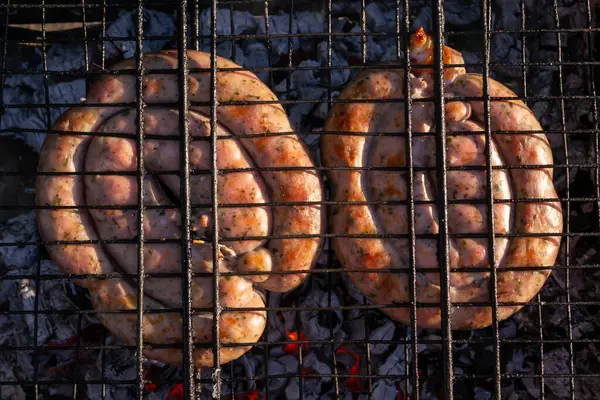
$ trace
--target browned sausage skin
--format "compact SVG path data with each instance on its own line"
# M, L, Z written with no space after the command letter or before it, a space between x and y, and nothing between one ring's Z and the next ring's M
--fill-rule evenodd
M236 106L218 106L217 168L237 170L219 174L217 180L219 201L221 205L257 204L249 207L219 207L219 236L231 238L220 242L218 266L221 272L265 272L265 275L223 276L219 282L220 305L233 308L264 308L263 296L252 286L279 292L289 291L299 285L316 262L321 246L325 214L320 205L266 206L268 202L318 203L322 201L322 183L307 149L298 136L294 135L283 108L277 104L252 104ZM69 206L74 208L38 210L38 219L41 235L45 241L134 240L137 236L137 192L136 111L117 107L85 106L66 110L53 128L66 134L48 134L40 155L39 172L59 172L65 175L40 175L37 180L37 204L41 206ZM179 169L179 142L160 137L176 135L179 130L178 111L151 106L160 102L175 103L178 99L177 75L153 73L144 76L143 97L147 106L144 113L144 133L153 137L145 139L143 150L146 170L157 173ZM137 245L126 243L48 245L48 253L66 274L109 274L117 272L137 273ZM104 324L126 343L136 343L136 313L114 313L120 310L136 310L137 290L133 281L121 278L99 279L78 279L79 284L89 289L94 307ZM217 101L273 101L277 98L253 73L243 72L217 72ZM256 343L264 330L266 319L265 311L223 311L220 321L221 343ZM109 104L135 102L135 75L105 75L91 84L87 100L91 104ZM202 170L210 169L210 142L205 140L211 133L206 107L191 107L189 127L190 145L190 169ZM144 341L151 344L176 344L182 341L181 317L174 312L153 312L143 314ZM181 273L181 248L173 241L146 243L143 248L145 273ZM144 308L155 310L180 307L182 298L179 278L145 278ZM193 209L191 229L200 236L208 236L212 230L210 175L200 173L190 176L192 203L206 204L206 208ZM179 210L150 208L145 213L143 229L146 239L179 239L181 234ZM165 190L179 194L179 175L155 175L145 177L144 196L146 207L171 204ZM192 280L192 306L199 308L213 306L212 278L200 276ZM212 244L194 240L190 262L194 272L212 272ZM210 72L189 73L189 99L196 102L209 102ZM198 312L191 318L195 343L211 344L213 320L211 312ZM166 51L143 55L146 69L177 69L177 52ZM181 364L182 351L173 349L147 349L144 355L172 364ZM210 54L188 51L189 68L210 68ZM199 347L193 352L196 367L212 366L212 349ZM241 356L251 346L222 348L220 361L225 363ZM135 60L126 60L114 66L114 70L135 69ZM217 68L240 68L233 63L218 57ZM93 206L115 206L115 210L78 208L86 204ZM106 136L88 135L84 132L104 132ZM260 239L271 234L279 239ZM267 274L270 272L291 272L287 274ZM257 168L273 168L259 173ZM129 172L125 176L109 172ZM289 166L294 170L276 170ZM309 238L285 238L304 235Z
M333 202L365 202L406 201L408 197L407 170L367 170L363 167L407 167L406 146L404 105L390 102L353 102L334 104L327 122L321 147L323 164L335 168L328 173L333 189ZM377 272L383 269L408 269L410 265L408 254L409 239L356 238L343 235L407 234L409 225L408 205L342 205L331 208L332 233L343 236L332 240L332 245L344 268L366 272L350 272L349 276L360 290L375 304L404 303L409 302L409 271L399 273ZM548 236L495 237L498 302L527 302L539 291L551 270L502 270L502 267L530 267L553 266L560 246L560 235L563 229L562 212L559 202L513 202L495 203L493 217L496 234L521 233ZM448 216L450 233L479 235L474 238L450 238L449 261L451 269L482 267L482 272L450 272L450 302L490 302L489 269L487 205L472 203L449 203ZM449 166L479 166L479 169L448 170L448 200L483 200L486 195L484 116L482 101L446 101L447 145L447 162ZM413 192L416 203L414 225L417 235L439 233L435 195L435 142L433 136L415 135L412 142L414 167L430 167L415 171ZM441 324L439 272L430 272L439 268L436 239L418 238L415 243L416 287L417 302L432 304L417 309L417 324L423 328L439 328ZM552 179L552 168L494 169L492 179L494 199L557 199ZM493 134L491 165L551 165L553 161L550 145L544 134ZM364 100L398 99L404 97L404 72L398 69L365 71L357 76L340 94L341 99ZM490 101L491 131L541 131L541 127L530 109L520 100ZM484 81L480 75L467 73L461 67L446 67L444 73L446 97L482 97ZM453 329L475 329L491 325L492 307L463 307L453 307L451 316ZM427 133L433 129L433 103L416 101L412 107L412 132ZM432 42L420 28L411 38L411 56L413 64L432 64ZM410 77L412 98L432 98L432 69L420 67L414 70ZM491 78L488 85L491 97L517 97L514 93ZM409 308L382 308L393 318L405 323L411 322ZM444 46L444 64L465 64L460 53ZM499 319L506 319L522 306L500 306ZM335 132L396 133L400 136L346 135ZM334 167L356 167L352 171ZM468 133L459 136L451 132Z

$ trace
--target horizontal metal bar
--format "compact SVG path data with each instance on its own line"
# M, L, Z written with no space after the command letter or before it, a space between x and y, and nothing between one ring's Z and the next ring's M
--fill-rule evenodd
M408 308L414 306L425 309L439 309L441 303L429 302L425 303L416 301L407 303L380 304L376 305L372 304L367 304L347 306L287 307L251 307L245 308L223 307L223 312L237 312L241 313L260 312L264 311L269 312L297 312L334 311L367 310L379 310L393 308ZM498 307L531 306L551 307L562 306L600 306L600 300L598 301L562 301L540 302L535 301L523 302L498 302ZM113 310L109 311L93 310L83 310L76 309L72 310L38 310L37 314L42 315L88 315L99 314L103 315L120 314L135 314L138 310ZM150 314L158 314L181 313L181 309L175 308L164 308L157 309L145 308L143 313ZM465 302L453 301L453 305L457 307L491 307L491 302ZM36 310L12 310L14 311L1 310L0 315L35 315ZM205 315L212 312L211 306L204 308L193 308L193 315Z
M252 271L244 272L223 272L221 276L242 276L265 275L273 276L309 273L317 275L322 274L336 273L377 274L410 274L409 265L401 268L381 269L376 270L328 268L315 268L310 270L306 270L259 272ZM116 272L115 273L97 274L44 274L40 276L40 280L101 280L123 278L137 279L140 275L133 273L134 274ZM595 270L600 269L600 264L582 264L580 265L563 265L529 266L525 265L512 267L497 267L497 272L518 271L536 271L559 270ZM489 272L489 267L452 267L449 271L459 273ZM143 277L156 279L167 278L182 278L182 273L145 273ZM37 276L30 274L13 274L2 276L2 280L13 280L32 279ZM423 268L417 267L415 272L424 273L439 273L439 269L435 268ZM192 274L193 277L211 277L213 273L207 272L201 273L197 272Z
M264 346L283 346L291 344L306 345L313 347L336 345L344 346L355 345L363 345L367 344L372 345L386 344L393 345L409 345L413 343L412 340L407 339L385 340L367 339L356 340L346 339L312 340L259 341L250 343L241 342L237 343L223 343L223 347L233 348L251 346L261 347ZM87 350L91 351L98 350L132 350L136 348L136 345L70 345L50 342L39 346L27 345L14 346L8 345L1 345L0 350L5 351L20 351L43 350L50 352L56 352L74 350ZM532 345L547 344L595 344L600 343L600 339L506 339L500 338L500 342L505 345L524 344ZM488 344L494 339L491 337L479 337L481 338L463 339L452 339L452 344L465 344L469 345L480 344ZM143 348L150 349L180 349L182 344L159 344L145 343ZM426 345L438 345L442 343L442 339L436 339L420 338L418 343ZM199 348L211 348L210 342L198 342L193 344Z

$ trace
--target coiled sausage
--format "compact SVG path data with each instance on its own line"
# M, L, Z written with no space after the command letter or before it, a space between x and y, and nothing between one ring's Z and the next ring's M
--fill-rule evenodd
M286 115L273 93L252 73L245 71L219 71L217 75L217 101L265 102L252 104L219 106L217 110L217 165L219 169L234 169L218 174L219 235L230 239L220 241L218 266L221 272L265 272L261 274L221 277L219 284L220 304L226 308L264 308L264 299L254 287L281 292L291 290L300 284L315 263L322 244L321 234L325 216L319 204L323 194L321 179L305 146L292 130ZM53 260L68 274L110 274L116 272L136 273L138 261L136 239L138 235L137 171L136 110L107 106L136 101L136 76L121 74L106 74L91 84L86 105L67 110L55 124L54 129L64 132L48 134L40 156L39 171L44 174L37 178L37 205L50 207L38 210L38 219L41 235L45 241L110 241L106 244L48 244L47 249ZM167 138L180 132L178 110L153 105L178 102L178 75L158 72L145 74L143 83L144 115L144 135L151 135L143 143L145 169L153 173L145 176L144 195L146 209L143 226L145 238L153 241L143 247L145 273L181 273L181 250L178 243L182 230L178 208L156 207L173 204L180 191L179 164L179 141ZM190 177L191 202L200 205L192 211L192 234L205 240L195 240L191 247L191 262L194 273L209 273L213 270L211 200L213 196L210 175L201 172L211 166L210 130L207 107L194 106L189 113L190 169L200 171ZM122 278L94 279L78 279L79 284L89 289L94 307L109 330L128 344L136 343L136 313L114 313L120 310L136 310L137 299L136 283ZM145 307L158 311L143 314L144 342L151 344L176 344L182 341L181 317L177 314L160 309L182 307L180 278L154 276L145 279ZM255 343L262 334L266 320L265 311L223 311L220 322L221 343ZM213 286L211 276L197 276L192 281L192 307L200 308L213 306ZM189 100L208 103L211 72L191 72L188 80ZM192 319L194 343L212 343L213 318L211 312L197 312ZM150 70L177 70L178 64L176 51L144 54L144 66ZM174 365L181 362L181 350L154 347L145 351L145 355ZM211 66L209 53L188 51L189 67L206 70ZM196 367L212 366L213 354L210 348L196 348L194 355ZM251 347L224 347L220 356L223 363L239 357ZM114 66L114 70L135 69L135 60L126 60ZM240 68L234 63L218 57L217 68ZM281 203L269 208L267 202Z
M322 161L330 170L328 175L333 187L333 200L337 202L361 202L367 205L337 205L330 210L334 235L354 235L334 238L332 244L338 257L356 285L375 304L409 303L409 273L377 272L384 269L408 269L410 265L407 238L361 238L360 235L405 235L409 233L408 193L407 158L405 105L379 100L404 98L404 72L398 68L362 71L340 94L340 98L354 101L335 104L326 123L327 134L322 139ZM547 166L553 163L551 148L543 133L522 133L504 134L492 132L491 166L511 165L531 167L493 170L492 191L495 200L493 220L497 236L516 232L525 236L495 238L495 264L497 268L497 298L499 302L527 302L538 292L550 274L549 270L513 269L519 267L549 267L554 264L560 245L562 229L562 212L552 180L553 170ZM451 269L449 294L451 302L490 302L487 208L481 201L486 195L484 113L482 101L445 101L447 132L463 133L447 137L447 163L449 167L469 167L447 171L448 225L451 234L464 234L463 238L450 238L449 261ZM439 235L437 208L434 204L436 183L435 166L435 137L426 134L434 129L434 104L421 100L412 105L413 152L414 176L414 226L417 235ZM417 308L417 324L424 328L439 328L441 324L440 301L440 281L437 238L418 237L415 242L416 284L416 301L427 304ZM530 109L521 100L490 100L491 131L541 131L541 127ZM483 79L481 75L467 73L463 67L445 67L443 75L446 97L472 98L483 96ZM453 329L474 329L488 326L492 322L491 307L463 307L453 307L451 316ZM432 68L416 67L410 77L412 99L433 98ZM411 38L411 59L414 64L433 64L432 41L420 28ZM518 97L499 82L489 78L489 94L493 97ZM383 308L390 316L405 323L411 322L408 307ZM443 46L444 64L465 64L459 52ZM499 319L505 319L520 309L521 305L499 306ZM369 132L396 133L396 136L356 134ZM526 199L548 199L544 201L520 201ZM384 168L365 170L367 166ZM376 204L379 202L397 202L393 204ZM502 267L513 267L502 272Z

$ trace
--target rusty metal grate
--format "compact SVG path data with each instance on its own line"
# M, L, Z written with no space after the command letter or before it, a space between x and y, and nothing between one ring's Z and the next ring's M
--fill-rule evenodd
M442 46L445 39L458 44L471 40L478 44L479 61L466 63L466 67L479 70L486 79L498 68L511 69L519 98L529 102L551 102L557 106L547 113L558 114L558 126L546 129L557 161L553 166L564 181L558 195L565 221L562 246L554 273L559 273L564 286L555 285L552 296L540 292L524 309L536 326L517 329L522 335L506 338L496 312L501 305L495 297L488 303L495 312L492 326L478 337L452 331L448 317L452 310L448 289L451 270L448 265L447 187L440 183L438 207L442 224L439 237L442 293L442 330L423 338L416 324L417 303L378 305L332 301L332 293L340 294L343 272L328 245L324 252L325 260L310 272L327 294L327 305L300 306L289 299L275 305L267 292L268 320L280 318L283 312L295 315L295 336L272 340L273 325L269 322L263 335L250 354L258 354L264 369L254 374L237 371L238 360L221 366L218 324L213 324L215 367L204 375L193 369L191 316L197 311L191 306L191 251L190 214L193 208L210 207L216 222L219 203L213 196L212 204L191 204L190 175L210 174L214 194L217 188L216 135L211 135L212 169L204 171L189 170L189 143L181 140L180 171L168 171L181 175L180 211L182 222L181 252L185 274L160 274L183 279L183 308L165 311L181 313L184 323L183 368L164 382L149 379L141 352L147 344L141 340L143 296L138 296L138 339L136 345L106 344L106 330L100 344L83 344L82 320L95 313L84 299L72 310L40 309L38 299L41 282L66 279L62 274L42 274L45 244L83 244L67 240L55 243L4 239L2 248L38 247L35 274L5 274L3 282L33 280L35 289L32 310L14 310L0 297L1 317L25 316L32 319L32 345L0 344L1 351L31 354L32 378L4 379L0 374L0 388L20 387L29 398L53 398L46 388L55 384L72 386L72 398L86 398L86 385L102 385L101 398L107 398L106 385L135 387L136 398L150 398L149 384L181 388L169 395L190 398L209 396L198 387L211 387L213 395L225 398L284 398L283 391L270 391L270 382L276 380L297 381L298 398L312 398L305 387L310 380L327 380L321 387L325 398L377 398L375 386L382 380L392 382L398 398L459 398L506 398L506 382L533 382L528 395L532 398L579 398L581 381L588 380L600 388L600 367L597 362L579 366L576 361L579 347L597 345L599 293L586 292L572 299L572 274L582 274L592 281L600 265L593 248L598 245L600 210L600 148L595 71L598 65L594 40L598 30L594 2L547 1L551 8L540 8L536 13L550 15L555 26L528 27L529 19L538 20L525 0L518 2L520 27L496 29L492 17L498 18L498 6L491 1L471 2L480 12L476 21L447 30L444 0L386 2L394 10L393 31L369 29L369 2L362 0L340 7L332 0L314 3L297 0L149 1L13 2L4 0L0 7L2 62L0 73L0 119L11 109L44 109L44 128L2 127L2 134L52 134L53 109L82 106L77 102L50 102L50 81L74 78L90 79L102 73L110 61L105 47L112 42L134 42L136 56L142 52L145 41L162 41L179 52L178 70L180 102L152 104L179 109L181 135L188 136L187 116L189 105L210 107L211 132L216 132L216 57L219 43L232 42L231 58L235 58L236 44L241 41L264 43L268 53L267 65L248 68L263 75L270 88L283 81L284 99L278 101L286 110L303 105L313 110L323 104L327 110L337 101L332 75L337 72L379 67L384 61L371 61L367 51L376 38L391 38L395 43L391 52L404 61L409 33L415 30L413 9L430 9L431 33L435 41L436 94L437 148L445 148L446 136L443 111ZM74 350L77 366L80 353L97 351L102 362L102 378L86 380L75 373L51 380L37 367L42 354ZM302 312L329 317L352 312L363 313L365 338L337 337L329 324L330 335L317 340L303 337ZM202 105L187 101L189 72L185 50L207 46L212 57L210 102ZM400 328L390 339L369 339L370 319L381 307L408 307L412 312L412 325ZM39 320L51 315L77 315L77 339L60 347L38 341ZM137 109L138 172L138 203L143 205L143 186L145 171L143 145L144 107L142 100L143 75L152 72L144 68L144 57L137 57L136 71L112 72L137 76L137 102L114 105ZM39 103L8 103L4 82L14 75L40 77L44 95ZM48 51L54 44L83 43L83 68L64 70L48 68ZM108 350L136 351L135 378L119 380L105 378L104 362ZM319 73L325 95L321 98L293 98L293 72ZM147 36L144 29L144 10L157 10L174 17L176 36ZM374 360L373 348L383 345L402 345L403 367L383 374ZM486 371L459 372L456 346L489 351L485 357ZM139 279L138 293L143 293L145 278L143 244L153 242L143 237L144 206L139 207L138 238L134 241L93 241L89 243L126 243L138 245L138 273L127 277ZM493 36L511 36L521 43L520 60L492 60ZM508 368L504 348L531 348L532 373ZM555 40L557 59L530 60L525 51L528 41ZM305 10L322 15L322 32L300 32L293 30L293 20ZM135 32L128 36L107 36L107 28L124 10L135 16ZM345 65L335 62L335 44L345 38L359 38L358 60L348 56ZM259 33L236 33L234 14L240 10L247 11L263 25ZM537 68L552 70L555 77L551 91L536 94L529 83ZM298 365L293 372L272 370L273 349L287 346L287 356L294 355ZM545 320L551 308L566 308L565 335L553 334ZM587 83L583 94L571 95L564 82L575 67ZM303 364L311 347L331 363L326 374ZM438 371L422 372L422 346L435 348ZM590 157L575 160L569 149L575 138L589 144ZM314 50L318 43L325 43L324 60L320 65L298 63ZM567 349L564 365L553 369L544 356L559 347ZM571 123L569 104L579 104L588 109L588 121ZM20 62L35 53L41 57L42 70L22 69ZM581 25L563 27L566 9L571 10L576 3ZM212 276L216 299L211 310L216 320L223 310L216 290L220 275L217 268ZM288 16L287 32L271 33L274 15ZM37 173L14 170L0 171L0 177L34 178ZM446 182L445 152L437 152L439 182ZM577 60L565 57L568 47L580 45L586 56ZM349 366L360 357L348 346L362 347L359 369L349 368L339 359L350 356ZM0 204L2 210L32 211L39 207L9 203ZM358 29L334 31L334 24L350 19ZM484 102L488 110L485 136L490 142L488 85L484 86ZM128 276L127 274L68 276L69 280ZM414 249L409 256L413 297L416 275ZM209 34L202 34L201 12L209 12ZM213 257L218 257L218 225L213 225ZM66 35L54 32L55 23L72 23ZM297 132L304 138L324 132L305 127ZM271 58L275 42L284 48L276 64ZM562 395L553 392L552 380L567 387ZM572 310L577 307L589 308L586 321ZM397 102L410 113L413 101ZM591 326L587 334L580 334L582 321ZM235 388L239 386L255 388L240 395ZM487 153L487 174L492 174L491 155ZM495 296L496 271L492 269L492 292ZM407 238L414 244L416 234L413 226ZM219 10L229 10L227 21L220 18ZM308 283L289 296L301 296ZM474 390L477 386L489 391L489 397ZM387 67L413 68L406 62ZM295 204L265 203L276 208ZM218 33L221 24L229 24L225 33ZM414 198L408 203L414 220ZM494 241L490 240L490 256L493 261ZM589 399L600 393L588 388ZM294 40L303 40L307 48L294 44ZM423 384L433 380L436 390ZM414 170L410 153L408 170ZM590 250L595 254L581 261ZM413 133L408 125L408 143ZM99 48L92 57L92 45ZM330 169L317 165L319 172ZM461 307L482 305L465 303ZM328 200L323 205L337 204Z

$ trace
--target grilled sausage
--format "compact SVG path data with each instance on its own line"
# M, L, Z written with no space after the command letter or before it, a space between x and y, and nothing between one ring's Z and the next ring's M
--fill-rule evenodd
M266 320L263 297L254 287L281 292L288 291L301 284L316 261L323 241L317 237L324 225L324 210L318 204L322 199L321 179L303 142L294 134L282 106L271 103L277 98L253 73L238 70L217 72L216 101L266 102L258 104L217 106L217 168L235 171L221 171L217 178L219 235L223 238L219 244L217 265L221 272L265 272L261 274L220 277L218 290L221 306L238 309L222 312L220 322L221 343L255 343L262 334ZM67 110L53 126L62 134L48 134L40 156L39 170L42 174L37 178L37 205L50 207L39 210L37 219L44 241L83 241L87 243L47 244L48 253L66 274L137 274L139 257L136 240L138 236L137 119L137 112L118 104L136 102L136 76L120 74L103 76L91 84L86 105ZM153 242L143 245L144 270L148 274L181 273L181 218L174 204L180 191L179 167L180 163L179 142L168 137L179 133L179 111L151 105L161 103L177 103L178 97L178 75L154 72L144 76L143 86L144 112L144 168L152 173L144 176L144 236ZM192 307L201 308L213 307L213 246L209 241L213 229L211 168L210 123L206 106L192 106L188 117L190 141L189 148L190 169L198 171L190 177L190 197L194 206L191 216L192 234L205 240L195 240L191 246L191 262L194 273L207 273L192 279ZM112 277L101 279L83 276L76 282L89 289L94 307L109 330L127 343L136 343L136 313L115 313L138 308L136 283L128 279ZM144 307L156 311L142 314L145 343L165 345L182 343L181 316L166 309L182 307L181 278L153 276L145 279ZM191 72L187 81L190 101L206 104L210 99L211 72ZM211 312L201 310L191 318L194 343L212 343L213 316ZM166 51L144 55L144 65L149 70L178 69L177 52ZM145 351L145 355L169 363L180 364L181 350L154 347ZM189 67L207 70L211 65L210 54L188 51ZM198 348L193 352L196 367L212 366L213 354L211 348ZM243 355L251 346L222 348L220 360L224 363ZM114 66L114 70L135 69L135 60L126 60ZM218 57L217 68L240 68L233 63ZM267 202L283 203L272 209Z
M362 202L364 204L332 206L331 217L333 234L342 236L331 240L334 250L356 286L375 304L406 303L410 300L409 279L409 232L406 118L403 104L380 100L404 98L404 72L398 69L362 71L340 94L340 98L355 101L335 104L326 123L327 134L322 139L322 161L328 167L353 167L329 171L335 202ZM528 302L540 289L551 272L547 268L518 270L514 267L551 267L555 262L560 245L560 237L563 227L562 212L552 180L552 152L546 136L540 133L501 134L493 131L541 131L541 127L530 109L520 100L490 100L492 140L490 144L492 166L511 165L528 165L534 168L493 169L492 192L495 200L509 200L494 204L493 215L495 238L495 265L497 269L497 302ZM452 303L491 302L487 205L480 201L486 197L484 114L483 101L446 101L447 147L447 166L468 168L447 171L448 223L450 234L465 234L464 238L449 237L450 286L449 298ZM434 129L433 104L425 101L412 104L412 129L416 134L412 140L413 164L415 168L413 181L414 207L414 227L417 235L439 235L439 227L436 204L435 137L426 134ZM417 309L417 324L423 328L439 328L441 324L440 299L441 294L437 238L418 237L415 241L416 300L425 304ZM483 96L483 78L458 67L446 67L443 73L446 97L470 98ZM476 329L492 324L492 309L488 306L452 307L451 320L453 329ZM417 67L410 76L412 98L433 98L432 68ZM413 64L432 64L432 42L420 28L411 38L411 56ZM499 82L489 79L489 94L493 97L518 97ZM390 316L404 323L411 322L408 307L382 308ZM461 54L444 46L444 64L464 64ZM505 319L520 309L521 305L498 306L498 318ZM378 234L399 235L399 238L359 237ZM386 133L391 135L356 135L369 132ZM517 237L503 236L510 233L524 234ZM384 168L365 170L367 166Z

